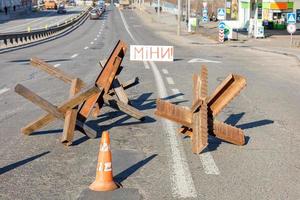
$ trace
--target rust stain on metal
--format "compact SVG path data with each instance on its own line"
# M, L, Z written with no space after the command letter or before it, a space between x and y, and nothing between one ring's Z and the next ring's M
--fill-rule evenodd
M31 63L32 65L65 82L71 84L70 95L69 99L61 105L57 107L23 86L19 84L15 87L15 91L35 104L47 112L47 114L40 117L20 130L25 134L28 135L37 130L42 128L56 119L64 120L64 130L61 142L67 145L71 145L72 143L75 128L91 138L95 138L98 132L90 128L85 123L94 108L93 114L95 115L99 114L104 103L113 108L121 111L139 120L143 120L146 117L139 110L131 106L125 90L126 89L138 84L138 77L124 84L120 83L117 76L122 70L121 64L127 48L127 44L122 41L118 41L118 42L94 83L93 85L88 86L80 79L68 74L37 58L32 58ZM114 94L117 97L113 97Z
M192 142L192 152L197 154L202 152L208 146L208 134L233 144L240 145L245 144L245 139L243 131L240 129L222 122L220 122L214 119L226 106L229 103L234 99L246 85L246 80L243 76L230 74L214 91L211 96L208 96L208 71L206 66L202 66L200 76L196 74L193 75L193 99L191 109L186 107L180 106L158 99L155 114L159 116L183 125L179 130L179 132L191 137Z

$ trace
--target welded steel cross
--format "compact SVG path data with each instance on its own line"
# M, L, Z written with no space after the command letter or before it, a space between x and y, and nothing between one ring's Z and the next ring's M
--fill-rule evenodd
M233 98L237 96L242 89L246 86L246 81L243 76L230 74L216 89L212 95L208 96L208 85L207 76L208 74L207 69L204 65L201 70L201 76L194 74L193 79L193 100L191 108L175 105L169 102L159 99L157 101L157 109L155 114L159 116L173 121L182 125L179 131L191 137L192 141L192 152L197 154L203 151L208 145L208 134L234 144L239 145L243 145L245 141L244 135L242 130L238 128L222 122L217 121L215 118L226 106Z
M80 79L67 74L61 70L39 59L35 58L31 58L31 64L36 67L61 80L67 83L71 83L70 98L61 105L57 107L20 84L15 87L15 91L47 112L47 114L40 117L20 130L25 134L28 135L52 122L57 118L65 121L64 126L64 130L61 142L67 145L73 144L72 143L75 127L82 132L91 138L95 138L97 135L97 131L87 126L86 121L92 112L96 117L99 113L104 103L113 108L121 111L139 120L143 120L145 116L137 109L131 106L128 98L125 92L126 89L138 83L138 77L124 84L121 84L116 76L120 73L122 69L121 64L128 45L120 40L115 47L106 63L103 67L94 84L90 86L88 86ZM118 98L113 98L114 94Z

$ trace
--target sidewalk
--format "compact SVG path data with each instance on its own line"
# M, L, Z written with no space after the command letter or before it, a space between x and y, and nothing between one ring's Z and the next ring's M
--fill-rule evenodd
M224 45L217 42L218 36L218 30L217 28L218 22L212 22L205 24L200 24L200 28L198 33L191 34L187 32L187 28L184 22L181 23L181 36L177 36L176 32L177 28L177 19L175 15L167 12L162 12L159 18L154 8L147 4L142 8L136 7L135 11L140 17L148 26L152 27L157 30L160 30L155 32L168 41L172 42L178 45L189 45L193 44L204 45ZM290 56L297 58L300 63L300 48L290 47L290 36L283 31L277 33L273 31L272 36L264 39L257 39L249 38L245 35L239 34L240 41L230 41L225 43L224 46L241 46L246 47L260 51L269 52ZM300 34L298 34L293 36L294 40L300 41Z
M3 12L0 12L0 23L4 23L8 21L21 18L30 13L33 13L27 9L22 9L24 8L20 9L19 9L15 11L9 11L7 15Z
M181 36L177 36L177 19L176 15L165 12L160 13L160 18L155 11L154 7L151 7L148 3L147 5L146 2L144 7L140 9L139 8L138 6L134 9L136 13L140 18L140 19L144 21L144 24L146 24L154 29L158 30L160 30L155 33L167 40L178 45L184 45L182 46L194 44L211 45L217 45L218 43L214 40L210 38L203 36L200 34L191 34L187 32L187 29L185 21L181 23Z
M297 58L300 63L300 48L292 47L290 45L290 36L288 35L284 35L278 36L280 35L276 36L272 36L268 38L264 39L250 39L243 44L248 46L253 49L268 52L291 56ZM300 40L300 35L296 35L292 37L296 40Z

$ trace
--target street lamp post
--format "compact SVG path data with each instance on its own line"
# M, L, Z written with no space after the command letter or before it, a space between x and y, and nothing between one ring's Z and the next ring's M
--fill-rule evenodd
M177 21L177 35L179 36L181 33L181 0L177 0L178 2L178 6Z
M160 0L158 0L157 8L158 18L160 15Z

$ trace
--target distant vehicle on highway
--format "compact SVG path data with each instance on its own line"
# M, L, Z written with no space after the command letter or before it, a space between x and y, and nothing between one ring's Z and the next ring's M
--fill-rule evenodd
M99 18L101 14L99 10L95 8L91 10L89 14L89 16L91 20L95 19L99 19Z
M57 9L57 5L55 1L53 0L45 0L45 4L44 5L46 10L51 10L52 9L56 10Z
M75 0L69 0L68 2L67 0L68 5L72 6L76 6L76 4Z
M57 13L60 14L65 14L67 12L65 8L64 4L60 4L57 10Z
M106 10L106 8L105 1L99 1L98 6L101 11L105 12Z
M119 7L121 8L125 8L129 7L130 3L130 1L128 0L119 0Z

